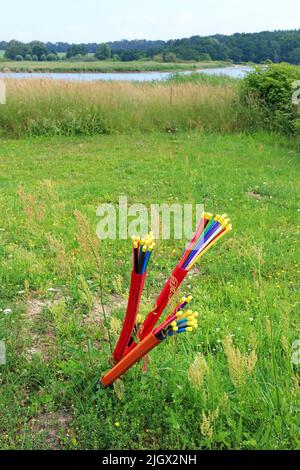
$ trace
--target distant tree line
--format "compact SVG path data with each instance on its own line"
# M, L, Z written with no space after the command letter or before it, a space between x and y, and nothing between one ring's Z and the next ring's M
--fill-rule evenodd
M123 61L142 60L154 60L164 62L184 61L219 60L231 61L236 63L247 62L261 63L270 60L274 62L287 62L293 64L300 64L300 30L291 30L289 31L281 31L253 33L237 33L229 36L223 35L217 35L204 37L200 36L194 36L187 38L164 41L132 40L133 41L124 40L99 44L95 43L81 44L71 44L63 42L56 43L35 41L26 44L15 40L8 42L0 41L0 49L5 50L5 58L12 60L59 60L63 54L67 59L100 60L119 60Z

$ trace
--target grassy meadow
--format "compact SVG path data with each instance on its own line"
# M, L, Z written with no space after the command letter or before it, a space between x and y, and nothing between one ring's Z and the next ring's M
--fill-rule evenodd
M292 343L299 338L299 284L300 260L297 254L299 234L299 145L296 140L263 133L227 132L209 133L200 128L173 133L157 131L144 133L136 127L132 132L93 136L54 136L17 139L5 136L0 139L1 222L0 227L1 266L0 271L0 338L6 341L8 363L0 368L0 449L294 449L299 447L299 368L291 363ZM143 374L138 364L112 389L95 391L94 383L110 365L111 345L116 341L124 313L129 284L131 256L130 241L99 241L95 236L97 206L104 202L118 203L119 194L127 194L128 203L204 203L207 210L227 213L232 220L234 232L206 254L182 286L181 293L193 293L192 307L200 312L199 330L160 346L150 354L148 372ZM184 242L160 240L155 249L142 302L142 313L148 311L182 252Z
M0 72L75 72L99 72L103 73L114 72L135 72L158 71L175 71L194 70L207 68L224 67L230 62L222 61L205 61L199 62L189 61L185 62L163 63L152 61L141 61L143 60L125 62L123 61L92 61L65 60L49 62L50 61L8 61L2 60L0 63ZM4 59L4 53L0 51L0 58Z
M0 366L0 449L299 449L299 367L292 362L294 342L299 339L299 286L300 258L298 254L299 224L299 134L286 137L264 131L263 111L245 105L241 99L239 82L230 78L193 74L184 77L174 74L169 80L160 83L100 82L73 82L39 79L5 79L8 103L0 106L0 205L2 217L0 225L0 339L6 343L7 363ZM118 203L119 195L127 195L129 203L204 203L207 211L225 213L232 219L233 232L203 257L183 285L179 295L190 293L195 297L191 308L200 312L198 331L161 345L149 355L148 373L144 373L138 364L110 389L95 391L96 380L111 366L111 351L118 337L125 310L130 278L131 244L129 240L98 240L95 233L98 220L96 210L100 203ZM150 270L142 300L141 313L148 313L171 271L181 256L185 241L159 240L150 263Z
M237 80L222 77L193 74L186 78L175 75L165 82L139 83L106 81L94 82L82 82L45 79L6 79L7 95L7 104L0 109L0 134L18 137L25 136L66 135L84 135L145 132L154 131L173 132L197 129L201 131L214 132L233 132L248 131L259 126L259 116L242 105L239 98Z

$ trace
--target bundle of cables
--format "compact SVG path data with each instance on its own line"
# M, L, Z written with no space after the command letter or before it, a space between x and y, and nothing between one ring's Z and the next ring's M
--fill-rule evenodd
M173 336L183 333L194 331L198 326L197 322L198 312L194 312L191 310L184 311L183 309L191 299L191 296L187 302L186 298L182 299L180 309L176 308L169 317L156 328L139 343L138 346L131 351L125 356L106 374L101 378L101 385L106 388L122 375L137 362L141 359L153 349L162 342Z
M136 323L141 295L144 286L148 263L153 249L155 245L152 232L143 240L133 236L133 266L129 296L126 314L121 333L114 352L115 366L99 380L103 387L107 387L163 340L180 333L191 331L196 325L196 314L188 310L185 315L181 313L190 300L190 297L182 299L182 301L160 326L154 329L155 325L169 302L190 270L201 257L219 240L233 228L226 214L213 216L209 213L204 213L199 221L194 235L184 252L182 257L170 276L156 301L155 306L140 326Z
M151 254L155 246L154 237L151 231L144 239L134 236L132 240L133 264L132 269L130 289L126 313L125 318L119 339L115 348L113 355L116 363L121 359L128 344L132 333L135 327L141 296L144 286L147 273L147 268Z

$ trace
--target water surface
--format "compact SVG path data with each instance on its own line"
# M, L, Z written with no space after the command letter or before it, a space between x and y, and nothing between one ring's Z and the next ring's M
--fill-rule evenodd
M49 78L62 80L87 81L92 81L103 80L107 81L111 80L124 81L139 81L143 82L148 81L163 81L175 72L122 72L102 73L94 72L66 73L45 72L41 73L33 72L32 73L26 72L11 72L9 73L0 73L0 78ZM197 70L198 73L202 73L210 75L223 75L235 78L242 78L247 72L251 70L251 67L243 66L229 66L229 67L205 69L201 69ZM192 71L184 71L179 74L188 74Z

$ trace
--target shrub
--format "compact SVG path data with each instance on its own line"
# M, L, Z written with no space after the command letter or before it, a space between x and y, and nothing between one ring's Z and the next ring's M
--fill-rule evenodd
M23 57L20 55L16 55L15 60L18 61L23 61Z
M37 55L33 55L32 57L32 61L38 61L38 56Z
M211 54L205 53L200 53L199 56L199 61L211 61L212 59L210 55Z
M32 58L31 54L26 54L25 57L26 62L27 61L31 61L32 59Z
M164 62L171 63L175 63L177 60L176 54L172 52L167 52L169 53L164 54L163 58Z
M57 55L53 53L49 53L47 56L47 61L56 61L57 59Z
M288 134L295 132L298 115L298 110L296 105L292 102L293 88L293 84L295 80L300 79L300 68L285 64L269 64L263 67L257 67L245 77L242 81L241 93L243 102L250 107L260 109L264 127L266 127L270 130L280 131Z
M157 54L153 56L153 61L155 62L162 63L164 59L163 60L163 55L161 54Z

